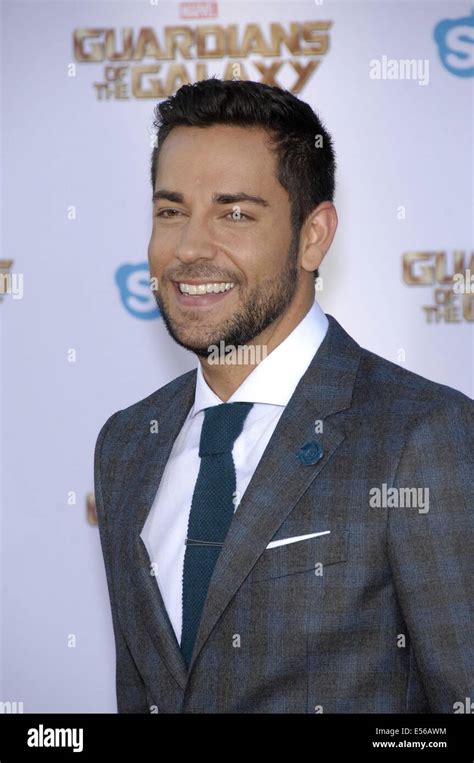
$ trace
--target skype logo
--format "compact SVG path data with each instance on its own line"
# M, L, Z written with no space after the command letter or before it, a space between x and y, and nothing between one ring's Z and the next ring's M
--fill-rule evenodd
M472 15L453 20L444 20L438 23L434 30L434 38L437 44L441 61L447 70L455 75L463 77L474 77L474 10Z
M140 263L142 264L132 265L126 264L119 267L116 272L115 279L119 289L122 304L128 312L136 318L149 320L154 319L160 316L160 312L157 307L156 302L150 287L150 280L148 263Z

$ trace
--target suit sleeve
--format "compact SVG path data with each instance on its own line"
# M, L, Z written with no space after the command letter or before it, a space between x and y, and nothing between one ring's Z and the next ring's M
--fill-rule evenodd
M110 551L110 542L101 476L101 456L103 444L112 421L120 412L116 412L106 421L99 433L95 448L94 461L94 477L96 512L98 519L100 538L106 574L111 608L116 654L116 685L117 707L118 713L149 713L145 686L125 640L118 616L112 574Z
M400 459L394 482L395 488L418 488L418 507L388 509L388 551L398 600L407 626L409 639L419 670L431 711L435 713L463 712L459 708L474 699L474 608L473 604L474 514L474 405L467 397L459 395L456 401L449 401L418 421L408 438Z

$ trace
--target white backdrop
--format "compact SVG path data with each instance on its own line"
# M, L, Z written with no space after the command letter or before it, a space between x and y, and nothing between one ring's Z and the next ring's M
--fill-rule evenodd
M149 169L151 115L157 98L99 98L94 83L104 82L106 65L130 67L157 64L153 58L129 62L78 62L72 42L75 29L133 29L134 40L142 28L151 27L162 41L165 26L236 25L240 33L253 22L267 38L270 22L282 24L330 21L329 48L298 96L315 107L333 136L339 168L336 202L340 222L335 242L322 267L324 290L317 295L322 305L365 347L418 373L474 396L473 322L454 309L451 322L431 320L423 307L435 305L435 290L449 291L449 284L407 284L402 278L402 258L405 252L445 252L449 274L455 250L465 252L467 267L473 246L473 96L474 42L468 2L279 2L215 2L217 16L185 19L186 4L171 2L4 2L2 3L3 111L2 144L3 203L2 268L11 273L11 290L0 303L4 359L2 379L3 424L2 609L2 701L23 702L23 712L115 712L114 647L109 603L97 527L87 520L86 499L93 489L93 448L100 427L111 413L140 399L195 365L195 358L172 342L143 287L151 215ZM429 61L429 81L370 78L371 61L383 59ZM261 80L255 61L270 65L274 59L255 53L241 59L251 79ZM287 62L277 76L280 84L290 88L298 77ZM227 58L205 60L208 75L223 76ZM311 57L291 53L284 48L278 60L307 64ZM13 294L14 274L23 275L23 294ZM83 44L86 51L105 37L101 32ZM196 78L196 60L186 60L190 77ZM172 61L161 61L165 78ZM159 75L146 75L144 86Z

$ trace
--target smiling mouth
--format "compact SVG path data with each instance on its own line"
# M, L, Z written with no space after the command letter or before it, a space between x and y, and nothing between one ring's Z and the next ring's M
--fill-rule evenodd
M235 289L237 283L230 281L189 282L183 281L173 281L173 286L178 302L182 305L207 307L215 304L227 298L230 293Z

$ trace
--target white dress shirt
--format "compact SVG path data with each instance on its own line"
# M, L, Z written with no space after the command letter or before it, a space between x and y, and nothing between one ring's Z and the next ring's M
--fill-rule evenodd
M205 408L223 403L206 382L198 361L194 403L174 443L152 506L141 532L141 536L154 567L155 577L178 642L181 642L182 616L182 579L188 522L192 498L200 467L199 446ZM328 328L328 319L316 301L305 316L289 335L257 365L226 402L250 402L254 404L245 420L243 430L234 443L232 454L235 465L237 498L236 509L253 475L280 417L323 340Z

